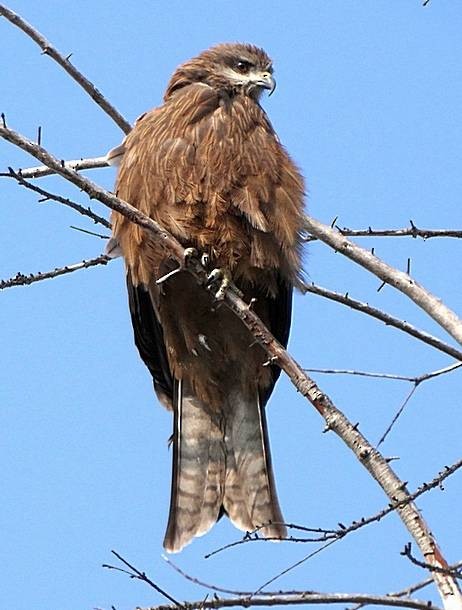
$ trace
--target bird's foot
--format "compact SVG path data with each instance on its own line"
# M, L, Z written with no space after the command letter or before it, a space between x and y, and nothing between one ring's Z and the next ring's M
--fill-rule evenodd
M230 271L228 269L220 268L214 268L208 275L206 286L211 290L215 290L215 298L218 302L224 300L227 291L230 287L234 288Z
M198 260L199 256L197 249L193 247L187 247L189 248L185 248L183 256L183 263L184 267L186 267L195 260Z
M200 256L197 249L193 247L185 248L183 258L183 268L196 262L200 264L206 271L210 264L210 255L204 252Z

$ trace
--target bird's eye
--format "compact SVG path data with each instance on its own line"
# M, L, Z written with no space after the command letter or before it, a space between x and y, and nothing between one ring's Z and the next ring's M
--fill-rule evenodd
M249 62L245 60L239 60L236 64L236 70L242 74L245 74L249 72L252 66L253 65Z

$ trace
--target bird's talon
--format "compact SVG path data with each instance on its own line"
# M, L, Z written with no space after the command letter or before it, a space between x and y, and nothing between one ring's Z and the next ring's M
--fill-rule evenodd
M212 290L218 283L218 287L215 294L215 299L218 301L222 301L225 297L227 289L231 286L232 282L231 276L229 271L223 269L217 268L212 270L210 274L208 275L206 285Z
M184 266L188 266L194 259L198 259L198 251L193 247L187 247L189 248L185 248L183 258L184 256Z

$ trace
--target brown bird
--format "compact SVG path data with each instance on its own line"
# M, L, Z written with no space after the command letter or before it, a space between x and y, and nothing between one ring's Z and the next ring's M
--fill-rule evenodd
M303 179L280 142L259 102L262 90L275 90L272 62L263 50L248 44L221 44L184 63L174 72L166 91L163 104L141 116L123 144L108 154L111 163L121 162L116 185L116 194L159 223L185 246L205 255L210 268L219 268L239 287L248 303L253 298L255 311L281 343L287 345L291 314L292 290L300 278L300 239L304 190ZM261 526L265 537L285 538L286 532L275 489L264 409L281 370L274 363L267 367L267 356L238 318L183 269L156 284L178 265L158 241L118 213L113 213L113 243L118 244L126 262L129 303L136 345L154 380L154 387L160 401L174 412L173 463L170 510L164 546L167 551L178 552L196 536L204 535L225 512L240 530L251 531Z

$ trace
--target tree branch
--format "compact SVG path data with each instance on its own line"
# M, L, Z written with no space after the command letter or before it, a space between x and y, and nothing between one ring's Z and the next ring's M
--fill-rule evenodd
M409 494L406 500L391 502L387 507L368 517L362 517L353 521L347 527L343 524L339 523L340 527L336 530L324 530L320 528L307 528L292 524L284 524L289 528L304 531L319 531L324 534L316 538L306 539L290 537L286 541L295 542L329 542L329 545L366 526L379 521L400 507L414 501L423 494L432 489L442 486L443 481L460 469L462 466L462 458L450 466L447 466L430 481L422 483L413 493ZM264 525L252 532L248 533L242 538L227 544L209 553L205 557L206 559L221 552L230 548L251 542L260 541L265 542L272 539L252 536L265 526ZM328 547L326 545L319 550L323 550Z
M106 156L102 156L100 157L90 158L66 161L62 160L61 161L62 166L77 171L109 167ZM19 173L24 179L33 179L55 174L58 173L54 170L45 165L23 169L18 169L15 173ZM0 172L0 177L14 177L9 170L9 172Z
M76 271L103 264L104 265L108 263L111 259L105 255L99 255L101 256L88 260L84 260L81 262L71 265L69 265L46 272L26 275L19 272L12 278L4 280L0 280L0 290L12 287L28 285L43 280L50 279Z
M224 297L224 302L241 320L268 354L287 374L298 391L307 398L327 423L327 429L335 432L347 445L382 488L391 501L406 501L409 495L404 484L393 471L385 459L347 418L303 371L301 367L272 335L248 305L233 290L228 290ZM31 154L84 191L145 229L161 243L167 252L190 271L200 284L204 285L207 280L207 274L198 261L185 262L184 248L178 241L157 223L126 202L123 201L75 171L62 166L60 162L43 148L4 126L0 126L0 136L13 143ZM429 564L446 569L448 565L427 525L413 503L397 508L401 519L416 542ZM462 604L462 596L455 579L450 575L433 572L434 579L446 609L455 608L455 603ZM320 235L325 239L326 231L320 223L312 221ZM343 249L349 253L349 246Z
M334 593L320 593L307 591L285 595L276 593L272 596L260 596L229 598L222 598L216 597L212 600L201 600L190 602L185 602L182 607L186 610L211 609L238 607L246 608L251 607L311 604L334 604L357 603L398 607L413 608L419 610L440 610L430 602L397 597L362 594ZM139 610L173 610L177 606L167 605L159 605Z
M313 284L304 284L303 291L311 293L338 302L356 310L371 316L383 322L388 326L392 326L455 358L462 361L462 352L428 333L419 329L408 323L392 316L368 304L351 298L348 293L344 295Z
M352 229L345 227L341 228L335 223L334 227L341 235L351 237L411 237L415 238L419 237L425 240L432 238L439 237L462 238L462 230L442 229L424 229L418 228L412 220L410 220L410 227L399 229L373 229L369 227L366 229ZM317 241L317 237L313 235L308 235L305 239L306 242Z
M39 32L17 14L4 5L0 5L0 14L30 37L42 49L42 53L48 55L58 63L88 94L113 120L121 129L126 135L131 129L131 125L88 79L69 61L69 56L65 57Z
M87 208L69 199L45 190L32 184L26 180L24 178L21 173L16 173L10 166L8 175L15 179L20 185L41 195L44 198L38 201L41 203L50 200L56 201L73 209L81 214L91 218L96 224L100 224L111 230L111 225L109 221L93 212L90 208Z
M392 267L373 254L347 239L334 229L307 215L305 219L307 229L330 247L363 267L378 277L384 282L396 288L412 300L462 345L462 320L440 300L422 286L408 274L400 271Z

